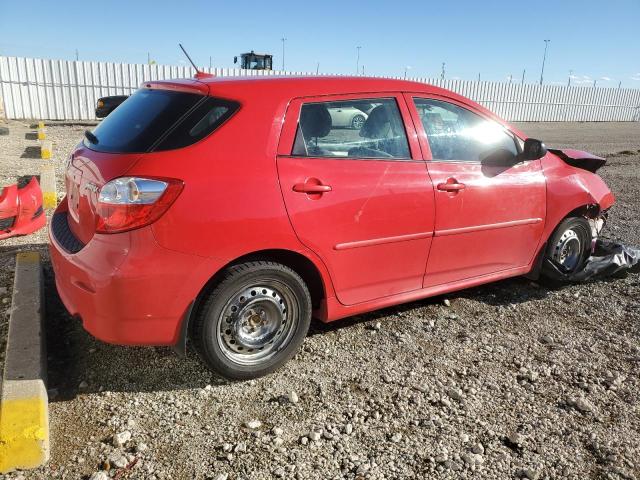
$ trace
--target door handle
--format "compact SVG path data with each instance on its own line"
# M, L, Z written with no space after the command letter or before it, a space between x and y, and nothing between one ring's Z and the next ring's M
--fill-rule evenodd
M332 187L329 185L318 184L308 183L299 183L293 185L293 191L301 193L314 194L319 194L328 192L332 191Z
M454 179L450 179L445 183L441 183L437 185L437 189L441 191L453 192L457 192L466 188L465 184L457 182L458 181Z

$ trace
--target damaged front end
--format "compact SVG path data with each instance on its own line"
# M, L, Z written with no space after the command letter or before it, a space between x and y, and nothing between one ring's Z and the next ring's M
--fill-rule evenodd
M555 280L567 283L580 283L593 279L628 273L640 273L640 248L623 244L622 242L599 237L606 223L607 215L606 211L594 217L586 217L591 227L592 242L590 254L583 263L581 267L572 272L567 271L550 257L545 258L543 268L546 276Z
M594 173L606 164L606 159L584 151L569 149L558 149L548 148L548 151L558 156L566 163L574 167L589 171Z
M34 232L42 228L46 223L46 216L43 210L43 195L36 177L32 177L30 181L20 189L17 183L4 187L0 195L0 240L19 235L26 235Z

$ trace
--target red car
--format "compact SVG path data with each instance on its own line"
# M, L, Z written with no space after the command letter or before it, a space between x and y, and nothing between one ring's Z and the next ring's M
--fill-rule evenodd
M129 345L172 345L182 352L188 336L211 369L228 378L245 379L267 374L288 360L303 342L312 316L324 322L514 276L549 272L545 264L569 274L581 268L615 198L595 171L604 161L583 152L551 150L510 126L479 105L450 91L415 82L357 77L265 77L219 78L198 74L195 79L148 82L103 121L72 153L66 172L67 195L53 217L50 228L51 252L58 291L69 312L80 317L86 330L103 341ZM329 109L367 109L366 121L357 129L333 128Z

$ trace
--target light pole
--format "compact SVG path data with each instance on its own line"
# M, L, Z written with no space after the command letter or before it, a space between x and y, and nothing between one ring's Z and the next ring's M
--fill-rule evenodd
M281 38L282 46L282 66L281 70L284 71L285 67L285 43L287 39L288 38L283 37Z
M356 70L356 75L358 75L359 71L359 67L360 51L362 47L361 46L357 46L356 49L357 49L357 53Z
M543 58L541 73L540 80L540 85L542 85L543 81L544 68L546 59L548 44L551 40L547 39L545 39L544 42L545 42L545 46Z

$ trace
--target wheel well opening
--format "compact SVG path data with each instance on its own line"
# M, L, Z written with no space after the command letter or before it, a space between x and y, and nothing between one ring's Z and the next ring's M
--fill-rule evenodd
M588 218L596 218L600 213L600 208L598 204L585 204L569 212L561 221L565 220L566 218L575 217L580 217L580 216Z
M296 252L285 250L272 249L254 252L238 258L228 263L215 274L207 283L201 291L196 301L195 308L199 306L203 297L216 285L224 271L231 266L249 261L262 260L270 260L284 265L295 271L305 282L309 290L311 296L313 308L315 309L319 308L325 296L325 291L323 282L320 274L315 265L306 257Z

